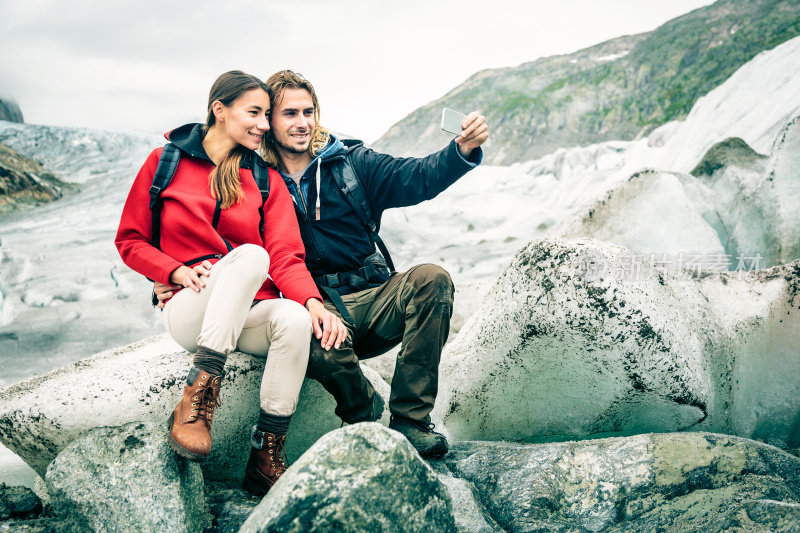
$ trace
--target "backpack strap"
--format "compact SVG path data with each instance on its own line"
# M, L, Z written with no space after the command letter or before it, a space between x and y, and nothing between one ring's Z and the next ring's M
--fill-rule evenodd
M356 323L338 292L332 288L324 285L319 287L332 302L340 314L342 319L354 328Z
M161 199L161 194L171 181L177 168L180 158L180 150L172 143L167 143L163 148L152 182L149 192L150 194L150 207L152 215L152 243L156 248L160 249L160 236L161 214L163 203Z
M269 170L265 161L255 152L253 152L253 157L252 172L260 192L262 200L259 209L260 220L259 227L259 235L263 237L264 227L264 205L269 196L270 189L269 174Z
M233 250L233 246L217 231L217 228L221 214L221 200L217 197L215 204L215 209L212 220L212 226L224 243L226 247L228 253Z
M355 172L349 159L345 157L342 163L334 165L332 173L337 185L347 200L360 218L371 238L378 247L385 259L391 273L396 272L387 248L377 232L379 228L370 205L364 193L362 185Z

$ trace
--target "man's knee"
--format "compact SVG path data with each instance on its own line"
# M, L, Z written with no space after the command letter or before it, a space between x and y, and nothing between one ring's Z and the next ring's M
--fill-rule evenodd
M424 293L425 298L437 303L453 303L454 286L451 278L448 272L438 265L430 264L424 264L416 267L409 273L409 280L418 292Z
M338 350L333 348L327 351L323 348L319 339L312 335L309 357L307 376L314 379L328 378L333 374L345 368L353 368L358 366L358 359L352 349L352 335L350 331Z

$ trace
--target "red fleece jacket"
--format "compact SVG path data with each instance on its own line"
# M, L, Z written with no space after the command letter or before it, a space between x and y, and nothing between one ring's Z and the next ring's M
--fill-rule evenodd
M134 180L123 210L115 244L125 264L137 272L153 280L168 284L170 274L185 262L207 255L224 254L228 251L221 235L234 247L247 243L263 246L270 256L269 277L256 295L256 299L279 298L279 290L286 297L303 305L310 298L322 299L304 263L304 250L291 198L282 178L276 170L269 169L270 193L264 205L264 234L258 235L261 196L251 170L242 168L239 173L245 198L229 209L222 210L217 229L213 228L212 221L216 203L210 192L207 178L214 167L211 162L183 153L171 184L162 192L163 206L161 221L160 251L152 245L152 219L149 191L162 149L157 147L149 156Z

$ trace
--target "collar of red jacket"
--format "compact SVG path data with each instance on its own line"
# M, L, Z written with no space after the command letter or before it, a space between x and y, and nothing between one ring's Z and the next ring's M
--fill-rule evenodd
M191 156L209 161L213 163L206 153L203 147L202 142L204 135L202 129L202 124L196 123L189 123L165 133L165 137L183 152Z

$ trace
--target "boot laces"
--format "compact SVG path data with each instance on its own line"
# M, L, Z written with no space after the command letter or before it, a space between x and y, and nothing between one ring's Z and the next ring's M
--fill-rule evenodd
M280 438L276 439L277 440L275 449L274 462L276 470L276 477L280 477L288 468L284 444L285 442L285 435Z
M405 420L414 424L418 428L422 431L426 433L431 433L440 434L434 431L435 425L434 423L421 421L408 418L397 417L398 420ZM392 415L392 423L395 419L395 415Z
M197 415L197 419L204 419L210 422L213 420L215 406L216 408L222 405L218 391L219 389L212 386L213 380L218 378L211 377L204 386L197 391L195 395L199 397Z
M435 425L436 424L428 422L416 421L415 420L416 425L423 431L427 433L437 433L434 431Z
M282 475L288 468L284 446L285 438L285 434L277 438L274 434L262 433L260 437L256 434L258 438L254 444L255 448L267 451L267 464L266 466L268 475L276 479ZM260 439L260 448L257 444L258 439ZM258 431L254 426L254 431Z

